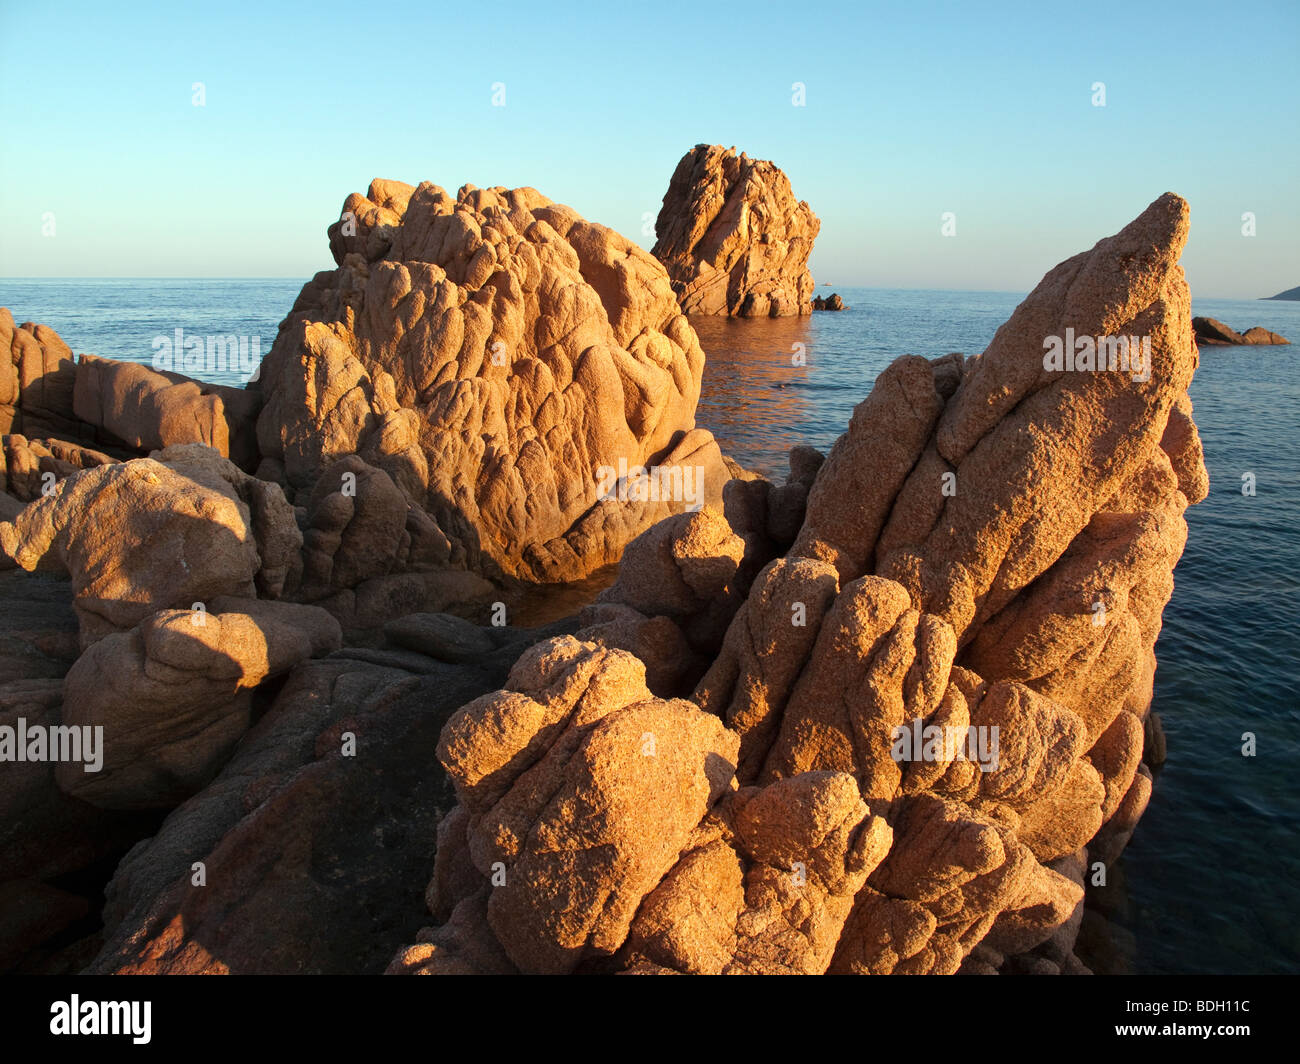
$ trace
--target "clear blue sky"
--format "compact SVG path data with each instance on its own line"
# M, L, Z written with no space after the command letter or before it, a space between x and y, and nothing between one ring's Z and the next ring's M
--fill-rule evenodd
M324 232L346 195L379 176L444 185L530 185L649 246L642 215L656 212L676 161L696 142L722 143L777 162L823 221L811 266L820 284L1025 290L1056 262L1113 232L1166 189L1192 204L1193 238L1184 260L1195 294L1253 298L1300 284L1300 3L1178 2L775 4L556 3L208 4L16 3L0 0L0 129L0 276L306 276L331 265ZM956 213L956 237L939 235L944 211ZM492 107L492 83L506 83L506 107ZM1240 235L1245 211L1256 215L1257 236ZM191 105L193 82L205 83L206 107ZM795 81L806 84L806 107L791 106ZM1106 83L1106 107L1091 105L1096 81ZM55 212L56 237L41 235L46 211Z

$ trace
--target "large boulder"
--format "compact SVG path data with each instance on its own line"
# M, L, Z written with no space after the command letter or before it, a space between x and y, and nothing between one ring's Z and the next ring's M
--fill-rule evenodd
M80 431L72 408L76 369L72 351L49 326L30 323L16 325L8 308L0 308L0 433L21 432L29 436L53 435L63 438L74 438Z
M626 937L641 901L672 868L702 818L730 786L734 770L735 738L718 720L687 701L658 701L646 688L644 666L630 654L563 637L539 644L518 660L503 690L465 705L445 726L437 751L467 815L455 822L456 839L439 840L436 907L450 911L490 890L484 911L493 933L514 967L527 972L565 973L614 954Z
M1188 233L1186 203L1165 195L1124 231L1052 270L978 358L900 359L887 368L818 473L799 538L765 583L783 590L762 600L767 611L788 610L797 601L817 639L795 632L787 642L807 648L807 665L797 674L777 658L761 663L745 637L728 644L696 695L726 718L759 722L763 734L773 734L770 709L784 705L787 735L767 756L767 772L829 767L862 772L864 747L844 746L845 761L823 766L829 734L848 736L841 722L830 732L810 730L804 717L831 714L839 683L828 670L843 668L850 647L911 684L928 675L923 704L902 693L908 708L925 717L942 705L944 667L907 674L910 659L954 663L976 673L983 685L1004 681L1023 685L1078 717L1091 743L1100 738L1123 710L1143 717L1149 705L1154 644L1187 532L1182 510L1204 497L1209 485L1186 391L1197 361L1186 314L1189 297L1177 259ZM1134 336L1150 364L1132 369L1054 368L1048 363L1056 341L1066 337ZM816 562L822 567L805 578L804 591L784 587L786 570ZM762 628L751 604L734 622L748 632ZM973 720L985 692L963 692ZM850 721L869 704L856 697L843 707ZM892 681L869 681L888 706ZM838 600L826 607L826 587L837 581ZM865 735L859 723L850 730L860 745ZM1131 777L1132 766L1120 758L1121 776Z
M683 311L689 315L724 315L740 317L778 317L811 313L814 283L806 265L821 224L806 202L795 199L788 177L775 165L720 146L697 145L680 160L669 184L656 225L657 240L651 253L665 265Z
M263 365L260 386L266 402L257 425L264 475L281 478L292 493L311 493L333 463L352 454L385 473L449 537L451 555L478 572L539 581L573 580L617 559L625 543L658 518L717 499L730 473L709 433L693 428L704 357L697 338L678 308L664 268L633 242L528 188L461 189L454 197L433 184L410 185L376 180L366 196L351 195L329 236L338 269L320 274L305 286Z

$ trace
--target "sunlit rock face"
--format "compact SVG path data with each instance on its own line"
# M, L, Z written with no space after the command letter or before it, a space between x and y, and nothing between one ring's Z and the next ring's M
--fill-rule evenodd
M572 580L616 560L627 542L656 519L719 499L729 471L710 434L693 426L705 357L660 263L627 239L530 189L463 187L454 197L439 187L376 180L366 196L350 195L329 236L337 267L306 284L262 368L263 407L257 430L264 476L281 481L292 492L312 489L333 461L353 453L382 471L431 517L452 544L450 563L534 581Z

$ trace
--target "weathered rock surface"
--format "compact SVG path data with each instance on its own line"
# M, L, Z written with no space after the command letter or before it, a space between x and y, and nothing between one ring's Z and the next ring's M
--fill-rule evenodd
M376 180L367 197L351 195L329 236L338 269L320 274L304 288L264 364L260 381L265 404L257 426L264 475L283 480L291 492L312 492L338 459L354 454L383 473L429 516L447 545L450 560L479 572L544 582L576 579L617 559L625 543L658 518L719 498L730 472L710 434L693 426L704 358L697 339L678 307L663 266L630 241L529 189L463 187L454 197L431 183L412 186ZM666 476L636 476L645 467L663 468Z
M433 748L447 716L462 703L499 685L522 648L557 629L534 631L493 629L494 651L471 664L452 666L427 657L421 673L336 656L297 667L213 783L173 811L154 836L141 842L124 858L106 892L104 947L88 970L101 973L199 973L276 974L381 972L400 943L412 940L419 926L426 857L455 798L436 761L412 753ZM195 884L194 862L204 865L205 885Z
M8 308L0 308L0 352L8 354L0 354L0 433L18 432L30 436L53 436L75 439L78 429L73 410L73 391L75 383L75 363L71 350L53 330L46 326L29 323L16 325Z
M741 582L748 546L731 516L753 527L752 506L677 518L649 530L630 548L618 580L576 638L539 644L515 666L504 689L466 705L447 722L438 748L459 800L440 832L428 903L437 922L395 958L390 971L860 972L865 973L1086 972L1072 949L1081 924L1085 861L1117 857L1151 793L1145 752L1156 635L1186 536L1185 509L1209 488L1186 391L1197 362L1180 256L1187 237L1187 204L1166 194L1121 232L1051 270L979 357L901 358L884 372L813 479L801 528L788 552ZM690 700L661 701L648 690L646 665L613 643L651 642L649 625L665 621L682 636L729 589L735 604L720 650ZM1059 370L1043 354L1068 328L1073 336L1149 338L1149 366ZM660 633L655 669L673 641Z
M645 663L649 688L662 697L688 694L720 649L733 617L741 607L759 570L794 541L803 520L809 490L824 459L812 447L796 446L790 452L790 472L785 483L778 486L762 478L736 477L727 484L721 509L706 507L700 512L675 516L651 527L629 544L615 582L599 594L596 603L581 611L582 638L608 647L629 650Z
M0 351L8 352L8 357L0 356L0 435L21 433L28 437L48 437L46 447L92 446L121 457L134 457L175 444L205 443L249 470L257 461L254 427L260 404L259 391L218 385L136 363L83 355L75 359L69 347L51 327L29 323L15 325L9 309L0 307ZM221 337L223 363L228 342L236 338Z
M128 448L145 453L177 444L202 443L247 469L256 461L254 428L259 405L258 391L213 385L169 372L160 372L140 364L82 355L77 362L72 410L78 419L102 431Z
M64 682L63 723L76 727L103 729L103 766L91 774L78 764L60 764L55 777L65 792L103 808L136 809L174 806L197 791L213 777L251 722L251 690L303 661L338 649L343 639L337 622L325 610L295 603L217 598L209 611L165 610L155 613L129 632L110 634L90 647L73 665Z
M484 677L502 669L511 643L448 616L393 620L482 598L493 590L483 576L549 581L579 577L616 559L627 542L662 516L724 504L723 486L740 472L693 421L704 357L660 264L622 238L529 190L463 190L455 200L435 187L374 183L369 200L354 196L330 238L340 269L307 285L255 388L225 389L133 363L73 355L51 329L0 320L0 492L3 565L65 572L75 625L5 635L7 702L44 726L103 731L103 769L89 774L77 763L9 775L2 808L48 833L50 847L22 828L1 879L54 877L119 850L143 821L131 811L163 810L206 794L286 675L327 653L332 669L398 676L459 705L467 689L438 657ZM323 846L336 800L374 817L375 804L349 797L336 767L322 771L320 818L303 829ZM179 883L190 866L165 863L166 881L149 872L114 910L118 921ZM296 850L269 815L243 839L261 862ZM262 966L250 936L206 969L283 970L289 954ZM245 914L268 934L278 906L260 897ZM811 478L790 491L781 515L789 526ZM209 912L214 925L245 902L233 892ZM140 923L128 931L158 956L164 946ZM193 945L162 965L193 969ZM415 773L392 764L408 750L392 745L384 771ZM185 922L202 942L204 919L190 912ZM690 725L721 728L692 708ZM141 961L124 945L119 961L125 969ZM229 877L231 888L253 888L241 871ZM704 596L712 579L700 574L692 584ZM312 784L285 805L312 800ZM344 633L366 644L341 649ZM71 856L50 861L55 844Z
M446 614L413 614L390 622L385 627L385 633L390 641L447 663L461 663L478 661L495 649L496 644L484 629L461 618Z
M785 485L747 476L716 457L717 484L687 508L662 498L592 501L590 484L552 493L566 469L716 454L716 443L689 424L698 390L698 349L659 267L531 190L443 191L376 182L330 235L341 268L309 284L278 339L266 384L272 443L255 478L199 442L130 460L54 435L6 435L4 552L25 569L62 568L70 579L0 573L31 584L32 621L0 624L0 722L103 729L103 771L73 763L8 765L0 782L0 893L12 898L14 941L30 946L78 918L81 906L50 883L140 838L135 811L179 807L124 859L106 893L106 935L92 972L179 972L1078 973L1086 867L1118 858L1149 800L1164 733L1149 712L1161 618L1188 530L1182 513L1209 490L1187 390L1197 359L1179 256L1187 237L1187 204L1164 195L1123 231L1051 270L978 357L901 358L883 372L828 456L795 447ZM482 628L427 610L442 580L483 573L555 580L626 546L619 578L581 618L542 632ZM51 333L9 326L10 368L58 418L65 358ZM1043 354L1063 336L1134 337L1142 367L1061 369ZM524 363L493 368L496 337ZM148 404L100 420L141 425Z
M0 683L16 680L37 679L61 679L80 653L79 626L72 605L72 593L68 581L53 574L28 574L13 570L0 573L0 598L6 606L0 613Z
M28 502L51 490L54 484L79 470L113 463L116 459L100 451L59 440L28 439L20 434L14 433L0 437L0 489L16 500ZM12 516L7 515L2 519L11 520Z
M821 224L806 202L796 200L786 175L772 163L716 146L698 145L679 160L656 223L657 240L651 253L665 266L682 309L688 315L724 315L740 317L777 317L810 313L814 283L806 265Z
M483 576L545 583L576 580L617 560L625 543L663 516L721 501L724 486L738 470L694 422L704 356L661 264L630 241L529 189L462 189L454 198L430 183L412 186L376 180L367 197L351 195L329 238L338 267L305 286L252 384L246 390L213 385L142 365L83 355L78 362L52 329L0 320L0 432L8 440L0 490L25 503L79 469L184 444L203 444L284 490L289 501L308 510L303 598L318 602L381 577L468 569ZM362 560L355 543L378 526L390 551L374 545ZM364 608L340 601L337 612L371 619ZM337 481L349 474L357 491L340 490Z

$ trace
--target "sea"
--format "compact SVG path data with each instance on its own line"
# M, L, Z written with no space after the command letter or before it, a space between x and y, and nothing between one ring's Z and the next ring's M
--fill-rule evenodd
M1193 299L1193 314L1215 317L1240 331L1257 324L1297 341L1294 347L1201 347L1201 362L1190 392L1211 478L1210 497L1187 512L1189 535L1158 644L1154 708L1164 721L1169 759L1157 772L1153 799L1129 846L1093 899L1110 921L1111 948L1088 958L1102 972L1230 974L1300 973L1300 696L1300 457L1300 301ZM780 480L786 474L788 450L798 442L828 450L879 373L897 356L981 352L1026 293L839 288L849 309L797 319L749 321L693 319L708 358L697 419L740 464ZM152 363L160 337L223 335L255 338L266 353L305 279L21 280L0 279L0 302L20 321L35 320L54 327L75 352ZM239 365L200 375L221 383L240 384L247 371Z

